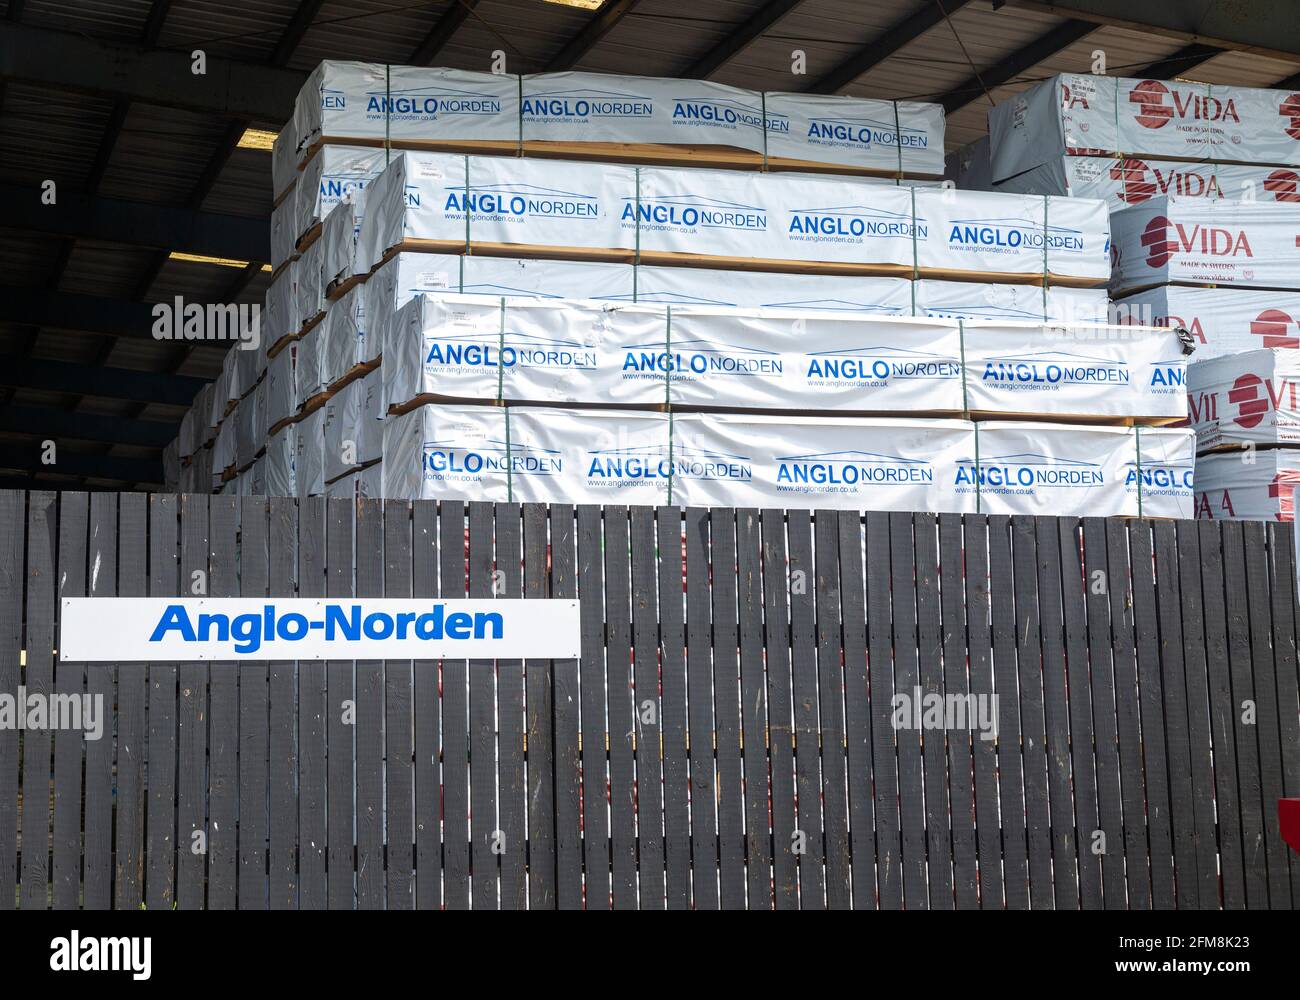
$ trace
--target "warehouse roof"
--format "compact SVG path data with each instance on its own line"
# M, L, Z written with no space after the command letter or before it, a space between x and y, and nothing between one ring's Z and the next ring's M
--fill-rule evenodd
M486 69L497 52L511 73L569 69L704 78L744 87L942 101L947 111L950 149L985 134L985 110L1031 82L1059 72L1088 72L1101 52L1108 74L1253 86L1300 86L1300 23L1291 4L1241 0L1231 6L1134 4L1129 0L882 0L870 4L843 0L407 0L9 0L0 35L0 385L0 484L89 489L157 486L161 447L174 436L187 398L220 370L221 349L152 340L150 304L180 295L191 301L260 301L268 280L270 156L249 129L277 130L308 70L325 58ZM57 464L41 461L45 440L58 442ZM204 77L190 72L196 49L207 58Z

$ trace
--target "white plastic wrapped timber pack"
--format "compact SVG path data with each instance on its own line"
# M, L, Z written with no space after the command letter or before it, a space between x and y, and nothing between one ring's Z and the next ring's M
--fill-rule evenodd
M180 480L180 467L179 444L178 439L174 439L163 449L162 456L163 480L165 490L169 492L175 492L178 488Z
M1274 448L1212 453L1196 458L1195 518L1211 520L1256 520L1289 522L1294 520L1294 490L1300 483L1300 448Z
M272 209L271 216L271 264L273 271L277 271L293 257L296 251L297 234L295 233L296 223L296 187L290 189Z
M989 113L993 181L999 182L1067 153L1112 157L1115 153L1184 159L1283 165L1300 165L1300 93L1197 83L1061 74L1039 83L995 106Z
M266 409L265 381L262 381L242 400L230 418L235 424L235 464L237 469L243 469L250 465L265 443Z
M944 117L941 105L804 94L763 93L697 80L570 72L517 76L420 67L330 61L319 64L298 95L293 121L300 155L325 138L511 152L532 144L563 144L571 153L590 146L595 153L621 143L624 155L655 156L654 146L669 147L658 154L672 157L675 147L748 151L751 164L784 160L893 174L941 176L944 144Z
M1185 358L1172 331L1129 327L1066 327L961 320L863 316L849 313L636 304L627 306L592 301L421 295L402 307L385 337L382 410L431 398L652 408L667 403L674 407L909 414L979 413L1177 421L1186 415Z
M327 484L325 496L332 498L353 499L378 499L382 497L382 463L375 464L353 471Z
M1188 406L1190 422L1197 435L1198 451L1257 445L1300 445L1300 352L1291 348L1252 351L1194 362L1188 368Z
M302 325L296 286L299 261L293 259L273 277L266 293L262 327L263 336L267 339L268 348L287 336L297 335Z
M290 423L267 439L264 471L267 496L298 496L295 476L296 454L298 435L298 423Z
M307 328L318 322L327 308L323 270L324 254L324 242L318 238L304 250L299 260L294 263L296 304L295 312L300 321L301 328Z
M364 286L357 285L351 288L333 303L315 333L319 334L319 380L326 385L332 385L346 376L361 362L366 351L365 338L365 307L366 295Z
M324 407L319 407L295 423L294 444L294 483L297 497L318 496L323 494L325 482L324 475L325 458L324 445Z
M1300 205L1265 203L1246 204L1160 197L1114 214L1112 221L1115 248L1112 293L1174 282L1264 288L1300 288L1300 270L1297 266L1297 242L1300 238Z
M364 215L364 192L358 192L331 208L324 222L319 240L322 244L321 265L323 286L327 292L334 284L346 281L356 276L355 265L357 240Z
M364 194L365 188L385 169L392 151L364 147L328 144L320 148L305 165L299 177L296 188L294 226L295 243L302 240L313 228L325 220L334 207Z
M1046 195L1064 195L1103 199L1112 212L1164 195L1212 202L1257 199L1260 204L1300 202L1300 174L1293 168L1242 164L1197 163L1136 157L1108 158L1091 156L1067 156L1057 158L994 185L991 190Z
M1193 435L1187 430L993 422L720 414L683 414L517 407L428 405L384 421L383 496L392 499L442 498L467 500L702 505L1022 513L1086 516L1135 515L1159 517L1190 517L1192 499Z
M300 160L296 130L293 116L282 126L272 144L272 190L274 202L282 201L284 195L296 185Z
M325 339L324 324L319 324L301 337L295 344L294 385L294 410L301 409L305 403L327 387L322 368L323 347Z
M468 157L402 152L368 188L367 209L358 244L357 268L374 267L393 247L419 245L429 249L519 246L541 256L592 255L623 258L653 256L651 263L677 259L777 262L936 276L966 271L996 280L1046 275L1081 283L1102 283L1109 274L1109 224L1105 204L1094 200L894 187L816 175L632 167L546 160Z
M284 345L277 355L269 360L267 374L264 380L265 389L264 424L263 435L269 435L271 429L292 415L297 408L294 372L294 360L298 344L289 343Z
M1281 291L1226 287L1221 288L1162 285L1126 297L1113 304L1117 321L1187 329L1196 342L1195 360L1203 360L1256 349L1300 348L1300 291Z
M349 383L328 399L324 406L324 478L329 482L360 466L365 465L382 457L382 424L379 403L381 380L377 371Z

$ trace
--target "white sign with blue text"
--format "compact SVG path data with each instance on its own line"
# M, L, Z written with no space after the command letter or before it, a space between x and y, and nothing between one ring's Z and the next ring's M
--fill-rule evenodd
M58 653L64 662L413 659L468 659L573 658L580 654L579 609L577 600L549 599L449 600L435 599L165 598L68 598L63 600Z

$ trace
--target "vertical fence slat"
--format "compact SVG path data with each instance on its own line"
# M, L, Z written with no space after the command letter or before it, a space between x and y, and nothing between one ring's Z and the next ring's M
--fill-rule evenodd
M1141 731L1141 706L1137 667L1137 640L1133 583L1129 560L1129 536L1126 523L1115 518L1105 521L1106 541L1107 590L1109 595L1118 746L1121 775L1121 792L1124 826L1125 877L1128 908L1145 910L1152 908L1152 887L1149 862L1145 780Z
M499 732L499 825L504 842L500 862L500 905L502 909L521 910L527 907L526 866L526 778L524 752L524 680L522 659L497 661ZM496 544L496 573L501 582L500 595L506 598L521 598L523 594L523 574L521 540L521 512L519 504L496 504L495 509Z
M53 906L57 909L77 909L81 902L82 772L87 733L64 731L55 736L53 843ZM89 504L86 492L64 492L60 501L58 556L58 598L86 596L86 559ZM85 696L86 664L65 662L60 658L56 664L56 691L62 695L75 697L82 705L84 726L86 708L94 712L99 739L112 739L111 706L87 706ZM171 752L164 764L171 768L171 783L163 772L149 778L151 798L156 787L168 793L157 818L157 834L161 838L166 824L165 851L173 848L175 729L174 725L175 671L171 666L171 688L167 693L171 723ZM166 907L170 909L172 857L169 853L165 860L167 875L150 870L150 887L166 885ZM175 586L176 547L175 498L165 498L171 502L170 549L173 591ZM150 669L165 672L170 668L155 664ZM21 551L17 562L10 565L21 566ZM7 513L0 506L0 519ZM7 554L0 548L0 560ZM151 727L155 720L151 707Z
M916 602L917 552L913 534L913 518L909 514L889 513L890 559L894 661L894 691L912 703L921 684L917 635L918 617ZM929 905L926 861L925 803L923 781L924 762L919 730L908 719L908 725L895 727L898 764L899 801L902 842L903 901L907 909L927 909Z
M555 797L556 893L557 906L561 909L578 909L582 906L581 788L579 766L580 699L578 659L564 659L553 661L554 759L556 793ZM573 598L577 596L574 507L558 504L551 507L551 569L550 592L553 598Z
M355 724L349 724L347 717L356 718L355 663L349 660L329 660L325 662L326 685L325 732L327 736L326 761L327 788L326 805L327 842L327 906L332 909L352 909L355 905L354 849L355 781ZM353 596L353 536L355 519L354 500L331 498L326 500L326 595L332 599Z
M553 775L552 669L550 660L525 660L529 854L529 904L531 909L554 909L556 905L555 867L555 813ZM523 508L524 527L524 585L526 598L543 598L548 594L548 527L546 506L526 503Z
M684 619L683 546L681 511L677 508L659 508L656 513L657 527L662 755L666 903L669 909L684 909L690 906L690 874L689 779L686 744L687 722Z
M947 911L954 908L952 842L945 732L941 713L940 725L934 728L925 726L926 706L933 698L942 707L944 691L939 583L939 561L936 514L918 513L913 516L916 569L918 676L921 697L912 699L912 725L916 725L921 736L929 893L929 907Z
M178 909L202 909L205 904L205 844L207 836L207 664L202 662L188 662L178 666L177 756L176 892L174 901ZM180 592L182 596L193 597L208 593L208 561L209 497L204 495L183 495L180 502L181 518ZM92 496L92 536L90 557L92 586L97 557L95 509L97 494ZM90 748L87 753L87 789L89 794ZM90 815L87 811L87 835L89 844ZM87 884L89 888L89 852L87 858ZM93 668L88 668L88 682Z
M1125 882L1125 837L1116 711L1114 659L1119 655L1120 639L1112 646L1111 591L1122 584L1110 577L1107 562L1106 522L1098 518L1084 518L1082 522L1083 554L1082 598L1086 620L1090 692L1095 750L1095 774L1098 808L1097 823L1105 838L1105 853L1101 856L1102 904L1106 909L1125 909L1127 905Z
M357 906L361 909L374 910L384 908L387 894L384 843L384 715L385 711L384 660L358 660L355 667L356 683L355 731L356 759L355 819L356 831ZM384 529L382 500L359 497L356 502L355 543L356 597L384 597Z
M1011 521L1017 655L1022 753L1027 833L1030 904L1035 909L1052 908L1054 899L1054 886L1051 865L1051 842L1048 770L1036 535L1033 517L1012 516Z
M1263 522L1245 522L1243 528L1251 641L1251 654L1254 697L1258 714L1255 728L1259 746L1260 784L1263 812L1262 818L1270 909L1290 909L1292 905L1288 856L1289 848L1281 838L1276 805L1283 791L1283 771L1272 637L1272 625L1265 529Z
M823 802L827 906L831 909L850 909L852 899L848 820L847 767L845 744L843 645L841 614L838 515L834 511L820 510L814 514L816 644L819 710L818 730L821 749L821 798Z
M713 705L711 651L711 606L710 577L711 534L707 508L692 507L685 510L687 689L689 701L690 837L695 910L717 910L720 904L717 815L717 791L713 744L715 736Z
M946 696L959 698L967 707L965 723L956 721L947 732L948 778L951 814L954 901L958 910L979 908L974 791L972 781L972 736L979 740L978 727L980 720L977 703L970 700L971 687L967 672L974 664L968 654L966 596L964 575L962 518L958 515L939 515L939 563L942 624L943 688Z
M1164 697L1164 729L1169 779L1170 818L1172 823L1176 903L1178 909L1197 906L1198 895L1195 813L1183 654L1183 632L1175 530L1171 522L1152 523L1160 645L1160 668Z
M18 491L0 491L0 643L0 691L17 691L20 679L20 653L23 643L22 634L25 564L26 493ZM16 728L0 728L0 813L0 907L7 910L16 907L18 900L17 838L18 822L19 734Z
M770 771L767 748L766 677L764 667L762 550L759 512L753 508L736 511L736 530L741 706L743 785L746 843L746 906L752 910L770 910L772 906L772 845L769 814Z
M467 661L444 659L442 665L443 747L442 753L444 826L444 904L446 909L468 909L470 904L468 721ZM465 503L444 501L440 504L439 523L441 569L440 597L453 599L466 597L466 546Z
M1272 599L1273 623L1274 671L1278 704L1283 770L1283 796L1300 798L1300 697L1298 691L1296 636L1294 615L1296 602L1293 524L1269 523L1267 530L1268 535L1270 592ZM1300 904L1300 856L1288 852L1292 905ZM1275 805L1272 815L1275 822L1277 814Z
M636 773L636 812L639 847L639 888L641 909L664 909L665 873L661 755L662 740L658 654L658 600L653 509L637 506L631 509L630 534L631 555L632 621L634 652L634 690Z
M239 672L238 909L260 910L268 908L268 849L269 827L268 804L269 785L268 664L264 661L252 661L236 665ZM281 537L270 543L267 497L240 497L239 593L242 598L264 598L268 595L270 544L280 545Z
M787 577L787 551L784 512L765 508L761 514L761 534L767 676L768 742L770 757L770 793L772 825L774 902L777 909L797 909L799 904L798 862L793 848L796 820L794 759L794 729Z
M1002 697L995 698L989 574L988 519L985 515L964 515L963 520L965 561L966 645L969 662L969 689L976 698L986 700L998 714L991 719L998 728L991 734L980 734L971 740L973 762L975 822L978 869L979 904L982 909L997 910L1004 907L1005 893L1002 871L998 780L997 737L1001 734L1002 714Z
M415 906L420 909L439 909L442 904L442 835L443 805L440 770L441 731L440 669L438 660L416 660L412 665L414 700L413 722L415 749L414 781L415 867ZM430 500L417 500L412 511L412 594L418 598L438 597L439 543L438 504Z
M607 758L604 593L601 511L597 505L578 506L578 580L581 603L581 660L580 664L582 809L583 821L583 863L585 874L585 907L594 910L608 910L611 904Z
M268 796L269 906L277 911L297 907L299 841L298 812L297 683L295 666L290 660L268 663L268 748L270 759ZM292 498L274 497L268 499L268 592L271 597L294 597L296 593L298 522L298 505Z
M144 824L145 816L144 761L147 738L147 665L143 663L123 663L119 668L117 730L115 853L115 906L120 909L138 909L144 901ZM119 502L119 597L142 597L147 595L148 497L139 493L123 493Z
M872 741L872 762L876 840L878 904L882 910L900 910L903 906L902 852L899 810L899 776L892 702L896 690L894 677L891 594L891 533L890 514L869 511L866 515L865 560L868 645L868 675Z
M228 661L213 663L209 670L209 709L208 724L209 770L208 891L207 904L210 909L233 909L236 904L236 880L238 803L239 665ZM236 536L238 524L238 496L213 496L210 502L209 564L210 568L209 593L215 598L238 596Z
M145 905L150 909L170 910L175 900L175 875L176 823L175 806L177 742L177 669L174 663L149 663L148 668L149 707L148 780ZM179 594L179 518L178 497L171 495L152 495L149 499L149 596L154 597L173 597ZM84 542L80 561L84 575ZM66 494L63 517L68 515Z
M816 571L813 562L810 515L807 510L792 510L787 513L787 531L789 554L787 586L790 594L790 639L795 740L797 826L803 850L798 857L800 909L823 909L825 905L825 856L823 830L819 747L815 604Z
M470 783L472 902L475 909L497 909L499 904L498 888L499 856L494 850L498 832L497 821L495 719L495 661L477 659L468 662ZM476 502L469 505L468 593L471 598L488 599L493 593L493 521L491 505Z
M104 737L87 743L85 766L83 905L86 909L108 909L112 902L112 859L114 727L109 724L116 702L115 665L96 662L87 666L87 691L92 699L101 698L106 715ZM118 539L117 526L118 494L96 493L91 495L91 518L88 557L88 597L111 597L116 595ZM189 765L190 785L179 798L181 815L195 823L195 829L204 829L206 779L201 766ZM200 762L206 749L206 667L190 666L196 712L185 720L201 731L193 738ZM182 908L202 908L204 901L203 855L191 855L186 868L191 877L185 898L177 901ZM195 516L199 549L192 554L206 575L207 497L201 499L201 513ZM186 848L191 843L187 829Z
M1077 909L1079 905L1078 873L1075 853L1074 812L1071 796L1071 772L1069 718L1066 697L1066 670L1059 542L1054 518L1034 517L1039 576L1038 581L1039 624L1041 637L1043 702L1045 720L1054 904L1057 909Z
M384 706L385 797L387 878L385 903L389 910L410 910L415 904L414 729L413 725L412 660L387 660L384 665ZM388 500L383 504L384 592L387 599L407 599L412 597L412 507L410 501ZM522 837L511 846L522 853Z
M1100 827L1093 726L1094 709L1090 684L1086 611L1087 600L1084 582L1079 519L1067 517L1057 519L1064 628L1070 759L1072 771L1079 900L1083 909L1101 909L1103 904L1101 858L1093 849L1095 833ZM1109 665L1098 663L1097 670L1105 670Z
M846 764L851 863L852 902L855 909L877 909L874 800L872 793L871 753L873 747L868 675L866 605L863 569L863 527L860 512L842 510L838 515L839 584L842 608Z
M632 676L631 571L628 513L627 507L610 505L604 509L606 655L610 788L610 827L612 862L612 902L615 909L635 909L637 905L637 863L635 765L633 741L635 733L634 697Z
M1021 910L1030 908L1027 808L1022 720L1020 703L1017 647L1019 616L1015 603L1014 572L1011 518L1006 515L993 515L988 518L990 578L998 582L992 586L990 616L993 648L994 683L999 699L999 735L997 743L998 786L1003 848L1003 877L1007 909Z
M50 491L31 491L28 512L28 526L26 618L26 663L22 681L28 698L34 696L48 705L54 686L55 600L56 594L57 494ZM26 729L22 742L21 879L21 904L23 909L46 909L50 902L50 858L52 729L44 727ZM25 703L16 710L27 711Z
M1193 521L1183 520L1176 523L1177 562L1181 603L1184 672L1194 825L1193 838L1196 861L1195 895L1200 909L1217 909L1220 905L1220 882L1213 779L1214 763L1211 749L1202 580L1202 565L1197 524Z
M297 668L299 687L298 748L299 776L299 906L306 910L325 909L329 902L327 875L327 847L328 841L327 798L328 780L326 750L327 717L327 663L320 661L300 661ZM300 499L298 532L299 544L299 597L318 598L326 596L326 501L322 496Z
M744 908L746 887L743 773L742 768L742 727L740 709L740 679L737 592L736 526L734 509L723 508L710 511L712 603L713 699L717 733L717 798L720 874L719 901L721 908L731 910Z
M1236 747L1225 607L1223 550L1219 523L1210 521L1197 522L1202 579L1202 596L1204 612L1206 685L1209 704L1209 723L1214 761L1214 790L1218 819L1217 827L1222 903L1225 909L1240 909L1246 906L1240 819L1241 802L1238 788Z
M1128 524L1133 611L1135 627L1141 724L1146 783L1146 814L1150 848L1152 892L1152 908L1171 909L1175 907L1173 840L1170 811L1169 778L1164 722L1164 702L1160 653L1161 641L1158 620L1151 522L1140 520Z

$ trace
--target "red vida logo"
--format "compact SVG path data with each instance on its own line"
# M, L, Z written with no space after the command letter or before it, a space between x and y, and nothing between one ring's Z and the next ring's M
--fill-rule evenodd
M1265 191L1271 192L1276 200L1280 202L1293 202L1300 203L1300 174L1288 169L1278 169L1270 173L1263 183ZM1300 138L1300 134L1295 137Z
M1232 99L1225 101L1206 94L1172 91L1161 82L1153 80L1146 80L1137 84L1129 94L1130 103L1137 105L1135 119L1142 126L1151 129L1161 128L1176 116L1181 119L1190 118L1203 121L1232 121L1240 124L1240 119Z
M1167 169L1152 167L1142 160L1128 158L1113 163L1109 169L1110 178L1123 182L1118 196L1127 204L1139 204L1159 194L1172 194L1182 197L1221 199L1224 195L1212 165L1206 165L1204 174L1191 165L1181 168L1171 166Z
M1222 227L1206 227L1196 223L1189 227L1181 223L1175 223L1164 216L1154 216L1146 226L1139 241L1146 250L1146 263L1153 268L1163 267L1176 252L1193 253L1209 257L1235 257L1241 255L1254 257L1245 230L1232 230Z
M1300 336L1292 335L1291 328L1294 321L1290 315L1280 310L1269 309L1260 313L1250 324L1250 332L1263 338L1263 347L1267 349L1278 348L1291 349L1300 348Z
M1294 139L1300 140L1300 94L1291 94L1284 99L1279 108L1279 114L1288 121L1284 128L1287 135Z

